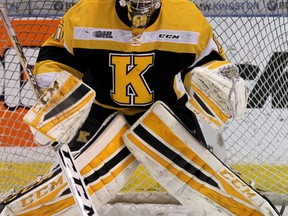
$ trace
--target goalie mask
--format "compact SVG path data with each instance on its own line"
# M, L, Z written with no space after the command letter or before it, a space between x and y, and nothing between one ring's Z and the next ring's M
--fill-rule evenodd
M128 17L131 23L131 27L138 28L145 28L148 24L152 15L155 11L156 9L160 8L161 2L161 0L120 0L120 5L124 7L125 6L127 6L128 10Z

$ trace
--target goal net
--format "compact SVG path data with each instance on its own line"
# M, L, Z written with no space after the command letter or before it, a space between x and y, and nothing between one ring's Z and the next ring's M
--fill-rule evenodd
M218 39L223 46L228 59L238 65L241 75L246 81L248 88L248 107L243 119L230 121L220 132L221 136L212 130L204 135L209 143L216 143L213 149L220 152L228 165L234 168L241 178L248 183L252 181L255 188L269 197L274 204L278 204L287 199L288 189L288 2L284 0L251 1L243 0L220 0L206 1L194 0L195 4L199 7L214 28ZM0 200L18 191L25 186L47 174L52 165L57 164L55 153L47 147L39 147L34 143L29 128L21 121L27 110L36 102L32 90L24 75L15 51L12 46L2 22L0 19L0 173ZM1 0L9 13L13 26L26 55L29 65L34 66L40 45L55 31L61 17L67 10L77 2L72 0ZM122 190L112 202L161 203L177 203L150 175L141 165L133 175Z

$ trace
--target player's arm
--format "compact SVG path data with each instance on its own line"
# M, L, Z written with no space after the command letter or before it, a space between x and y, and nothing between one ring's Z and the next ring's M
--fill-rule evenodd
M51 141L60 141L63 143L67 143L73 136L76 130L84 121L89 111L91 105L95 97L94 91L88 86L80 80L85 70L85 68L77 58L73 54L69 45L71 42L70 38L73 38L73 30L71 30L68 23L66 29L63 23L68 19L64 15L55 32L41 47L33 72L37 83L43 95L44 100L49 102L43 104L39 103L32 107L26 115L24 119L30 126L36 142L42 145L48 144ZM69 132L72 128L74 132ZM73 101L73 103L69 103L69 101Z
M65 22L66 16L64 16L58 26L55 32L51 37L47 39L41 47L37 59L33 72L36 79L37 83L40 88L45 88L49 87L56 77L59 72L63 71L67 71L76 77L80 79L83 75L83 71L86 71L85 66L81 64L81 63L74 55L72 51L68 49L67 44L69 44L69 38L73 37L73 32L69 27L65 27L63 23Z

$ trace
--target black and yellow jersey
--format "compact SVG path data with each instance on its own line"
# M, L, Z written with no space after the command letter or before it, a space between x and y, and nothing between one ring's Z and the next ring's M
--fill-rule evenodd
M77 76L83 76L83 80L96 91L96 102L102 106L108 108L120 110L129 115L148 109L155 101L160 100L168 104L174 103L179 97L179 90L174 76L180 73L180 79L184 79L186 73L194 67L213 60L221 60L225 58L222 50L215 38L211 26L194 4L186 0L163 0L160 8L153 15L149 24L142 33L140 37L135 36L135 29L131 29L127 9L119 5L118 0L81 0L64 15L55 34L45 42L41 48L34 71L36 75L49 72L58 72L64 70L68 71Z

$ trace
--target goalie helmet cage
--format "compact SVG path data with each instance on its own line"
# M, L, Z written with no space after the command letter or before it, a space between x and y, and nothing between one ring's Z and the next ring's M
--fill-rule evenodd
M232 0L224 0L204 1L197 0L193 1L201 10L214 28L217 38L222 45L228 59L238 65L241 76L245 79L248 89L248 106L243 119L230 121L221 131L220 142L218 134L205 137L217 145L211 146L215 150L225 151L227 164L235 169L248 184L251 180L255 187L269 198L276 205L288 199L288 92L288 8L287 1L281 0L260 1ZM20 64L1 20L0 21L1 64L0 69L0 200L34 181L40 176L48 173L50 168L57 162L54 151L47 148L39 147L34 143L29 128L23 123L22 119L28 108L36 102L33 93L21 70ZM46 38L55 31L61 17L77 1L65 0L61 1L47 0L16 0L12 1L2 0L9 14L14 28L26 55L29 65L34 66L39 48ZM111 202L178 204L150 175L141 165L117 196Z

